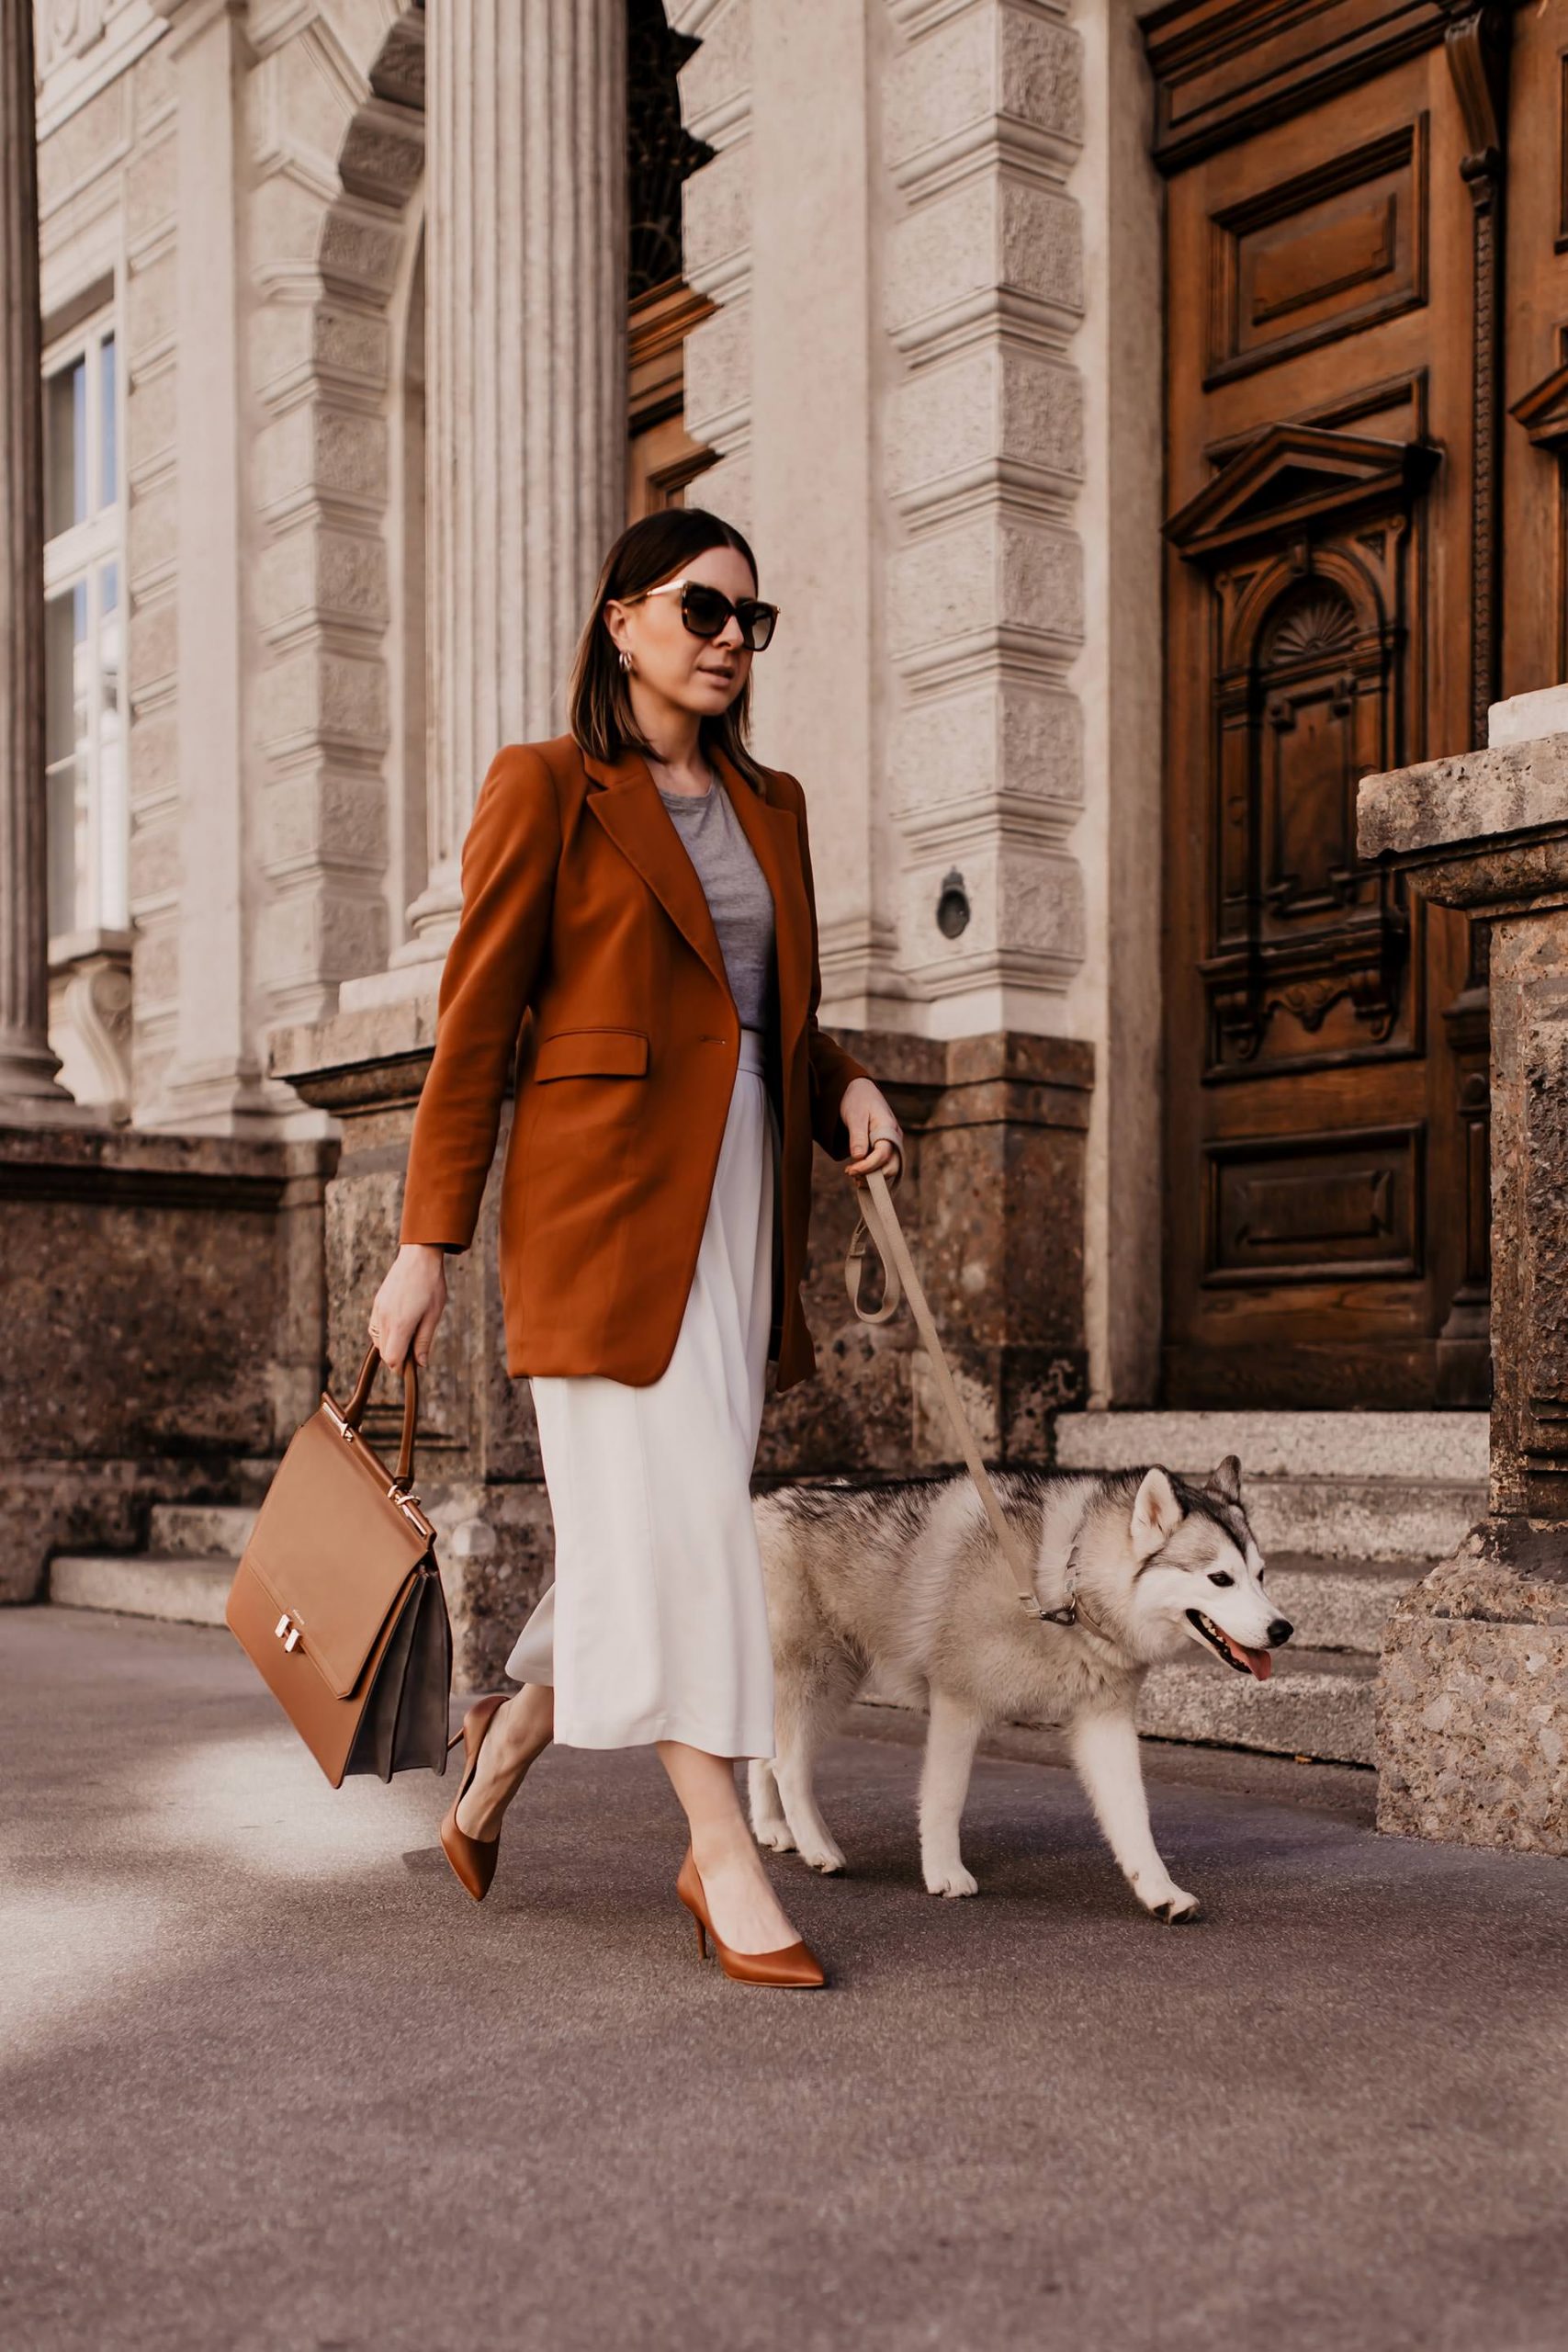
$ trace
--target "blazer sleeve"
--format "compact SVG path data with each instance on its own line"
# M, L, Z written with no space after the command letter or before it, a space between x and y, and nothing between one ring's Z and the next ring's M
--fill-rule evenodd
M851 1156L851 1136L839 1107L846 1087L856 1078L872 1076L862 1064L818 1024L817 1013L821 993L818 924L805 794L797 780L789 775L784 779L791 790L799 833L802 866L810 916L810 978L807 1026L810 1120L813 1136L831 1157L841 1163Z
M558 800L547 764L527 746L509 745L496 752L481 786L460 855L462 913L446 954L438 992L435 1044L412 1123L399 1239L460 1250L470 1246L495 1147L502 1105L517 1038L548 942L561 841Z

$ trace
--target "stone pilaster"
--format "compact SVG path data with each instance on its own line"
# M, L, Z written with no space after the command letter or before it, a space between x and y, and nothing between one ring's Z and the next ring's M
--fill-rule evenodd
M427 283L428 287L427 588L433 687L428 777L429 884L412 910L408 961L440 961L461 904L457 861L478 786L498 745L560 732L570 658L607 546L625 523L626 119L624 0L450 0L428 13Z
M178 678L179 465L177 250L179 232L178 121L175 71L162 38L129 76L130 110L128 130L135 157L127 175L123 220L126 462L125 530L130 909L132 936L131 1101L141 1116L159 1099L178 1045L182 880ZM69 185L59 193L62 212L76 193Z
M240 349L245 298L242 266L246 214L239 159L240 82L247 62L242 0L156 0L170 27L165 40L175 105L177 226L169 291L177 354L174 401L177 470L173 518L176 578L173 603L179 913L172 1048L158 1099L142 1115L145 1125L212 1133L235 1132L272 1111L256 1057L250 996L254 913L246 836L248 738L244 667L245 605L251 551L241 499L245 413L241 396Z
M887 581L889 642L897 685L889 767L895 780L892 814L903 852L898 912L902 968L933 1002L930 1023L944 1034L1064 1026L1060 1003L1086 952L1082 874L1068 844L1082 802L1081 724L1068 673L1084 637L1082 554L1072 516L1084 469L1082 387L1070 348L1084 309L1079 208L1065 186L1083 140L1080 43L1053 0L888 0L899 48L884 83L886 160L903 208L889 234L885 322L902 366L887 403L886 479L897 518Z
M73 1114L76 1106L55 1075L61 1066L48 1041L47 806L45 789L41 376L32 0L5 0L0 8L0 151L7 160L0 175L0 1118L31 1120Z
M1568 1852L1568 734L1551 734L1365 780L1359 790L1359 845L1362 856L1387 855L1423 896L1490 923L1493 1419L1488 1514L1454 1557L1416 1586L1394 1612L1385 1636L1378 1701L1379 1822L1387 1830L1476 1844Z

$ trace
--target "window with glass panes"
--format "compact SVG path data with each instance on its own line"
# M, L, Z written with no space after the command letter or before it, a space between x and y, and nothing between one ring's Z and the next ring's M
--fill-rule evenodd
M128 836L121 684L123 635L117 346L113 322L106 316L52 348L46 356L44 393L45 450L46 741L49 859L49 928L51 938L85 931L125 929L128 922Z

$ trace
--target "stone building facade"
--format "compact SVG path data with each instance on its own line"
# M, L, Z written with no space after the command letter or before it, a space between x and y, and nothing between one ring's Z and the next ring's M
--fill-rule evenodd
M84 1100L123 1102L138 1129L306 1136L327 1127L267 1070L271 1031L367 1001L367 977L426 972L450 934L464 819L494 742L558 729L566 661L602 548L626 515L626 6L400 11L389 6L175 6L122 4L37 9L45 368L112 329L123 476L115 507L123 586L114 687L123 876L55 928L55 1037ZM684 189L684 280L707 311L684 338L684 431L707 458L699 494L751 533L788 619L757 679L759 751L816 781L826 1017L836 1025L943 1041L1014 1032L1098 1046L1101 1086L1089 1115L1091 1380L1107 1394L1138 1375L1102 1237L1147 1225L1150 1155L1134 1132L1153 1060L1132 969L1156 905L1119 886L1117 845L1155 788L1156 401L1116 358L1158 331L1154 175L1138 152L1147 75L1127 9L908 0L875 8L691 0L671 7L686 132L709 153ZM115 1046L82 1002L81 969L130 953Z
M825 1019L862 1042L916 1116L975 1143L1002 1116L1050 1184L1008 1197L957 1277L987 1365L982 1408L994 1442L1039 1442L1051 1408L1149 1377L1131 1300L1150 1277L1153 1153L1137 1143L1153 1066L1153 876L1125 848L1156 788L1157 388L1145 368L1111 381L1134 316L1107 301L1113 277L1158 327L1157 201L1140 132L1148 84L1132 9L1028 1L674 1L662 12L607 0L413 6L152 0L36 8L43 366L54 471L64 430L113 443L117 471L86 493L112 552L116 596L80 621L73 701L55 662L50 1033L76 1097L125 1134L334 1146L344 1130L308 1072L418 1054L457 909L457 858L477 782L496 742L558 729L567 662L603 549L638 498L700 495L751 534L786 620L757 676L757 749L807 780L819 882ZM678 83L684 182L675 300L627 305L649 71ZM679 451L645 458L660 325ZM886 1401L882 1449L890 1468L919 1433ZM1018 1317L1005 1267L1038 1256L1039 1293ZM54 646L70 615L64 573L48 605Z
M42 633L13 613L14 675L0 1145L11 1283L35 1357L6 1374L17 1433L0 1483L31 1531L3 1587L25 1597L62 1547L141 1544L157 1510L248 1505L321 1383L350 1378L388 1252L473 796L496 745L559 731L568 663L604 548L632 512L684 496L741 525L784 617L754 679L756 750L802 778L811 810L826 1022L880 1075L913 1143L902 1207L987 1455L1103 1463L1129 1446L1227 1449L1233 1421L1341 1401L1278 1445L1284 1483L1367 1462L1367 1408L1419 1406L1378 1442L1433 1464L1449 1508L1472 1498L1487 1351L1485 968L1353 845L1355 775L1475 746L1490 700L1562 677L1568 642L1534 592L1563 435L1550 187L1531 159L1562 150L1568 14L1459 0L1308 0L1285 24L1258 0L35 0L36 154L37 322L9 303L6 403L42 401ZM422 1491L442 1527L468 1668L480 1676L548 1563L549 1532L525 1391L501 1369L491 1224L463 1263L423 1403ZM897 1477L957 1458L907 1319L860 1325L840 1277L854 1202L824 1164L807 1301L820 1370L765 1419L760 1476ZM1247 874L1206 934L1180 930L1239 837L1221 785L1241 741L1286 816L1246 818ZM1389 1533L1335 1541L1421 1565L1452 1543L1417 1502ZM1544 253L1514 343L1496 325L1524 242ZM6 0L7 56L21 56L26 0Z

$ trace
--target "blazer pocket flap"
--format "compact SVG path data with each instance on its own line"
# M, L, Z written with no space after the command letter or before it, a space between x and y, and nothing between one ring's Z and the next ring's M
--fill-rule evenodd
M545 1081L575 1075L643 1076L647 1072L650 1044L646 1033L623 1028L584 1029L557 1033L540 1040L534 1073L536 1081Z

